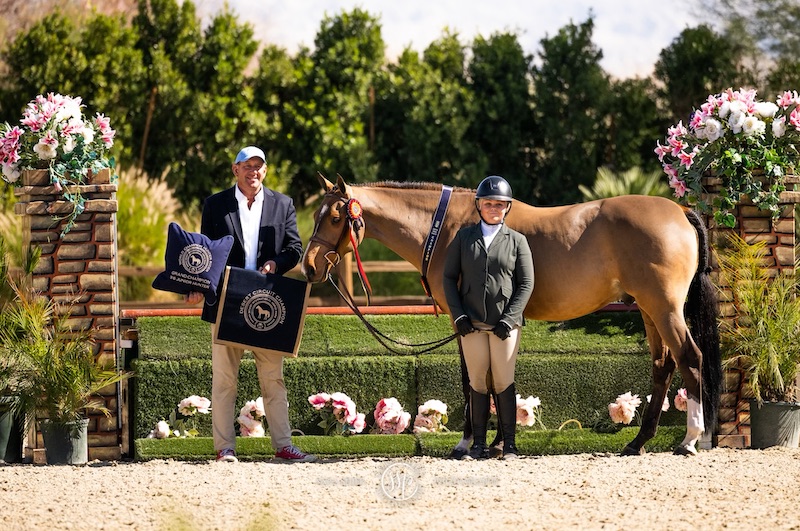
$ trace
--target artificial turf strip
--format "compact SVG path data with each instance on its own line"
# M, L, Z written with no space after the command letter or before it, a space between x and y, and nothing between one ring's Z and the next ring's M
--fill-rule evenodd
M443 433L411 435L300 436L293 437L293 443L302 450L323 457L395 457L421 455L436 457L446 457L461 437L460 431ZM517 444L520 455L560 455L584 453L619 453L638 433L638 427L627 427L615 433L598 433L588 429L575 429L522 431L517 434ZM207 436L194 438L140 439L135 440L135 459L141 461L157 459L169 459L191 461L214 459L213 440ZM237 438L237 456L242 460L266 460L275 456L268 437L260 438ZM685 426L661 426L656 436L644 446L648 452L672 452L685 435ZM489 432L489 442L495 433Z
M626 427L615 433L600 433L587 429L541 430L521 431L516 434L516 444L520 455L562 455L584 453L619 453L638 433L639 427ZM421 455L440 457L446 457L461 438L461 432L418 434ZM645 445L646 451L654 453L663 452L672 452L685 436L685 426L660 426L654 438ZM486 442L491 442L494 437L494 431L489 431Z

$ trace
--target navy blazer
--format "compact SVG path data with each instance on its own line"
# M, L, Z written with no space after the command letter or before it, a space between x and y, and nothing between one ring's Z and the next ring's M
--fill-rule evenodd
M296 212L292 199L281 193L263 187L264 199L259 234L256 264L259 269L269 260L275 261L277 267L276 274L284 274L293 268L299 261L304 251L297 227ZM201 225L201 233L214 240L230 234L235 238L226 265L244 268L245 261L242 230L234 186L230 188L213 195L206 199L203 209ZM218 304L211 305L206 303L203 308L202 319L209 322L215 322Z

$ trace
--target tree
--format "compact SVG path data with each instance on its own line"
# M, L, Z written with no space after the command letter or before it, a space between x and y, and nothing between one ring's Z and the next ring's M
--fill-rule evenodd
M599 64L602 54L592 42L593 21L590 17L586 22L576 25L571 23L564 27L553 37L541 40L540 65L533 69L533 80L535 104L535 138L532 174L538 177L538 182L534 182L533 196L540 204L549 205L577 202L580 198L579 185L591 184L602 159L602 146L607 133L608 122L604 119L609 97L609 80Z
M720 93L730 87L739 87L745 80L740 73L741 59L744 49L732 38L718 34L709 27L702 25L695 28L687 28L666 48L660 54L654 70L654 77L663 84L659 95L666 101L673 123L681 120L686 124L691 117L692 111L704 102L710 94Z
M478 35L472 43L472 58L468 66L468 77L474 100L473 112L467 138L470 144L475 146L475 153L486 158L475 160L478 167L485 166L486 172L503 176L512 186L516 197L527 202L533 199L527 158L533 135L533 113L530 103L530 69L532 57L525 55L515 33L497 33L486 39ZM476 186L486 175L481 174L470 177Z
M656 89L651 79L634 78L611 83L608 111L609 124L606 148L603 158L604 164L617 171L622 171L637 167L648 170L660 170L661 166L654 154L655 140L662 136L670 124L664 120L656 102Z
M315 41L315 51L301 50L294 61L295 87L293 101L287 101L283 108L283 133L287 140L280 152L296 164L297 172L292 179L291 192L296 199L302 200L317 192L317 173L330 174L341 174L356 182L374 181L377 174L377 165L369 149L370 93L374 78L382 68L385 48L378 19L359 9L322 19Z
M463 82L463 68L460 76L454 77L456 69L448 68L449 75L419 58L416 52L406 48L396 64L389 67L389 71L376 79L376 157L381 163L381 179L404 181L431 181L452 184L470 185L468 170L472 148L465 136L470 120L471 94ZM455 63L447 61L451 68Z

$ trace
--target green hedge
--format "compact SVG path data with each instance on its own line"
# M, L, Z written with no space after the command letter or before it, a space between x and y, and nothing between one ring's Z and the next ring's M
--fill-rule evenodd
M293 427L308 435L321 434L318 414L307 402L307 396L321 391L346 393L356 402L359 412L365 413L369 424L373 423L372 410L381 398L393 396L414 416L418 405L434 397L449 405L449 430L461 430L464 421L460 366L457 356L429 355L417 357L397 356L286 359L284 377L289 392L290 418ZM575 419L585 425L598 418L608 419L607 406L618 394L630 391L644 397L650 390L649 362L642 355L606 355L595 357L585 355L539 354L519 356L517 367L518 392L523 396L538 396L542 401L542 420L547 428L556 428L566 420ZM159 419L166 418L179 401L189 395L211 396L211 362L202 358L170 361L137 360L133 365L137 375L134 402L136 437L145 437ZM238 407L260 395L254 360L243 360L240 375ZM683 424L686 416L673 409L663 415L662 424ZM210 418L200 414L198 423L201 434L209 434ZM679 384L674 382L672 395Z

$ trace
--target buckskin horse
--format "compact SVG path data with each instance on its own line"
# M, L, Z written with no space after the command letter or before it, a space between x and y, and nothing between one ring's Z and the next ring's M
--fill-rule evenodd
M516 200L506 219L508 226L526 235L534 256L535 287L524 314L527 319L562 322L592 313L615 301L635 302L643 318L652 364L652 393L636 437L622 449L622 455L643 455L645 443L656 434L663 403L676 368L680 371L689 396L686 437L675 449L675 454L696 455L695 444L706 428L715 428L722 376L715 289L709 277L709 251L705 226L697 213L662 197L629 195L564 206L535 207ZM349 186L340 175L335 185L319 174L325 194L315 214L314 231L302 259L302 271L309 283L325 281L334 265L365 238L375 238L421 271L422 249L428 237L443 188L442 184L382 182ZM447 212L439 227L439 239L429 263L427 278L432 298L444 312L449 312L441 283L446 248L460 227L479 220L474 204L474 190L453 187ZM459 447L463 448L472 436L468 420Z

